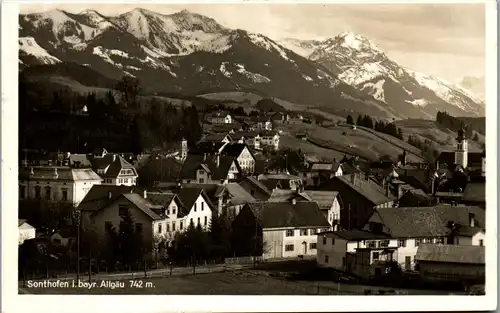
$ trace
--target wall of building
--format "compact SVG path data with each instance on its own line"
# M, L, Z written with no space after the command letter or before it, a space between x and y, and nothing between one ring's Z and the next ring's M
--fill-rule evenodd
M457 281L462 282L465 280L479 280L484 279L485 275L485 265L477 265L453 263L419 261L419 268L420 274L423 279L427 281Z
M40 187L40 198L46 200L53 202L66 202L63 198L63 190L67 190L67 202L76 206L81 202L93 185L100 184L102 180L84 181L45 181L41 180L37 181L33 180L34 181L20 181L19 185L24 187L25 193L24 197L30 199L36 199L36 186ZM46 188L50 186L50 199L47 198L46 193ZM23 199L23 195L19 194L19 198Z
M255 160L251 153L250 152L247 147L245 147L237 159L238 163L243 170L248 173L252 173L255 172Z
M347 240L338 237L331 234L323 234L317 236L317 262L318 266L323 267L328 267L335 268L340 270L344 270L344 260L346 256L347 249L348 244Z

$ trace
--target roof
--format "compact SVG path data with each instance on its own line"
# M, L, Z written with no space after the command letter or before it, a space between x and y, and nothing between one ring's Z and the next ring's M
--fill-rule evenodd
M102 157L93 157L90 161L94 170L101 169L107 169L105 173L100 175L101 177L106 178L116 178L120 173L121 169L131 169L135 171L134 166L127 161L121 156L117 154L107 154Z
M235 183L230 183L225 185L226 190L227 190L231 197L230 202L233 205L238 205L250 202L255 202L256 199L252 196L242 187L239 184Z
M181 187L177 194L179 199L183 205L179 209L178 216L182 217L188 214L196 201L201 194L212 210L213 204L209 199L202 188L190 187Z
M321 210L329 210L331 207L334 201L338 195L338 191L323 191L309 190L305 190L305 192L312 200L313 201L317 202Z
M19 179L24 180L46 180L69 181L79 181L96 180L101 181L101 177L95 173L92 169L88 168L53 167L55 166L50 167L38 166L36 167L21 167L19 170ZM31 170L34 173L31 176Z
M194 146L189 149L189 154L194 154L203 155L207 154L211 155L212 154L218 153L221 149L226 143L222 142L208 141L203 141L198 143Z
M188 156L184 162L179 176L182 179L196 179L196 171L201 167L206 171L211 172L213 180L222 180L227 178L230 169L234 162L238 167L238 163L233 161L235 161L236 158L232 156L219 156L219 163L217 166L217 156L207 156L206 158L202 155L192 154L188 154Z
M90 160L88 159L86 154L72 154L69 156L69 160L70 166L75 167L90 167L92 166Z
M273 137L277 135L279 136L278 132L277 131L267 130L261 130L263 131L259 131L259 135L262 137Z
M78 207L79 209L87 211L97 211L102 209L108 205L113 202L124 193L129 193L139 189L138 188L130 186L97 185L93 185L82 201L80 203Z
M25 223L27 223L27 220L25 219L18 219L18 227L24 224Z
M460 235L468 237L471 237L475 235L480 232L485 232L485 228L467 226L465 225L458 225L456 231L457 234Z
M290 227L307 227L311 228L316 227L330 227L330 225L316 203L314 202L305 201L294 204L287 202L262 202L248 203L247 205L257 219L263 229L281 228Z
M146 199L145 199L138 194L134 193L126 193L122 194L122 196L129 200L132 203L150 217L154 220L157 220L161 219L160 215L154 212L153 210L155 209L159 209L163 208L163 205L157 205L153 204Z
M266 201L273 202L279 202L292 201L290 200L295 199L298 201L309 201L313 200L309 197L309 195L303 192L298 192L294 190L290 190L274 189L272 192L271 197Z
M253 185L257 187L270 196L272 192L265 186L262 182L255 178L250 176L248 176L243 180L249 182Z
M337 180L345 184L365 198L371 202L376 205L387 203L396 199L390 192L387 197L383 188L371 180L362 179L362 178L355 174L346 175L332 178ZM353 175L355 175L354 184L352 179Z
M175 181L179 176L182 167L182 163L178 161L174 158L163 158L161 157L157 159L155 157L145 164L138 170L139 178L141 185L144 183L160 182L171 181Z
M241 156L240 155L247 146L246 144L242 143L231 143L224 146L224 147L221 153L227 155L235 157Z
M263 179L258 181L262 184L268 189L272 191L274 189L282 187L281 185L281 181L278 179Z
M481 265L485 264L485 246L459 245L429 244L421 244L418 249L415 258L418 261L438 262L449 263L474 264Z
M333 168L333 164L331 163L316 163L312 165L311 170L316 171L331 171Z
M153 192L147 192L147 200L153 204L165 207L168 207L172 201L177 196L173 193Z
M469 213L474 214L478 227L485 227L485 213L483 208L472 206L458 206L442 205L431 207L410 207L388 208L380 208L375 210L374 214L378 214L391 236L395 238L406 238L447 236L450 232L450 228L448 228L448 222L452 221L456 224L465 226L469 225Z
M352 229L354 230L336 231L331 231L320 233L321 234L332 234L341 238L345 239L349 241L355 241L373 239L388 239L392 238L389 235L385 234L375 233L367 231Z
M464 201L477 202L486 202L485 195L485 182L469 182L466 186L464 191L463 194L462 200Z
M229 134L222 133L218 133L216 134L209 134L205 136L202 140L202 141L209 142L213 142L211 141L218 142L222 142L228 135ZM229 138L231 138L230 136Z
M208 197L212 200L214 200L219 197L223 195L224 191L226 190L225 185L215 184L205 184L193 183L190 183L186 184L182 184L182 187L187 188L196 188L203 189L203 190Z

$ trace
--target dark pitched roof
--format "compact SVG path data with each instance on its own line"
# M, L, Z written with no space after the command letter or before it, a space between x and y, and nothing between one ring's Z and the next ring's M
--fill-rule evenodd
M485 195L485 182L469 182L466 186L464 191L463 194L462 200L464 201L479 202L486 202Z
M165 207L165 208L169 206L172 201L177 196L173 193L153 192L147 192L147 200L153 204Z
M305 193L314 201L319 205L320 209L325 210L326 210L330 209L332 205L334 200L336 199L338 195L338 191L323 191L309 190L305 190Z
M272 202L283 202L288 201L288 202L294 199L297 201L312 201L311 197L307 194L303 192L298 192L294 190L289 190L275 189L274 191L273 189L271 196L267 201Z
M385 190L380 186L371 180L364 179L355 174L346 175L332 178L332 179L337 180L348 186L352 189L371 202L376 205L378 205L389 202L395 200L395 198L391 193L387 197L385 194Z
M235 161L235 157L231 156L219 156L219 164L217 167L217 156L207 156L206 159L203 155L189 154L185 161L180 172L180 179L196 179L196 171L201 167L210 172L213 180L219 180L226 179L228 175L230 169L233 163L238 167L238 165Z
M233 205L238 205L250 202L255 202L256 199L252 196L242 187L239 184L235 183L230 183L225 185L225 187L230 196L230 203Z
M122 195L151 218L154 220L159 220L161 219L160 215L154 212L154 210L163 208L163 205L157 205L153 204L146 199L145 199L138 194L134 193L124 193Z
M207 134L202 140L202 142L222 142L222 140L228 136L228 134L222 133L218 133L216 134ZM231 138L231 136L228 137Z
M95 185L92 186L92 187L81 202L78 207L79 209L87 211L96 211L100 210L116 200L118 198L124 193L129 193L139 189L131 186Z
M117 154L107 154L102 157L93 157L90 161L94 170L101 169L107 169L105 173L100 175L101 177L106 178L116 178L119 174L122 169L131 169L135 172L134 166L127 161L121 156Z
M180 172L182 168L182 163L174 158L153 158L138 170L139 178L141 184L146 183L174 181L179 177Z
M238 157L247 146L246 144L242 143L232 143L225 145L221 153L222 154L231 156L236 157Z
M205 184L193 183L190 183L186 184L182 184L182 187L187 188L196 188L203 189L206 195L213 201L214 201L223 194L225 190L225 186L224 185L216 184Z
M202 155L208 154L211 155L219 152L219 150L227 143L220 142L210 141L212 142L204 141L198 143L194 146L189 149L189 154L193 154Z
M316 203L306 201L308 202L297 202L294 204L287 202L264 202L248 203L247 205L254 214L262 228L303 227L330 227L330 225Z
M179 212L178 214L180 218L187 215L200 195L201 194L204 198L207 203L210 207L211 211L214 207L212 203L202 188L188 187L181 187L177 194L178 197L182 204L183 204L181 208L179 208Z
M432 244L421 244L418 249L415 258L418 261L440 262L449 263L476 264L481 265L485 264L485 246L452 245Z
M449 234L451 230L448 226L448 222L452 221L457 225L469 226L469 213L473 213L479 227L485 226L485 214L484 209L473 206L455 206L443 205L432 207L411 207L389 208L379 208L372 214L379 214L383 224L387 227L389 234L395 238L418 237L430 237L445 236Z
M276 188L281 188L281 180L277 179L264 179L258 181L265 186L268 190L272 190Z
M262 137L274 137L276 135L280 136L279 135L277 131L269 130L263 130L259 132L259 135Z
M272 192L260 181L253 177L249 176L245 178L244 181L246 181L257 187L262 191L270 196Z
M22 225L28 221L25 219L18 219L18 227Z
M458 225L456 230L455 232L456 234L468 237L471 237L475 235L480 232L485 232L485 230L484 228L474 227L463 225Z

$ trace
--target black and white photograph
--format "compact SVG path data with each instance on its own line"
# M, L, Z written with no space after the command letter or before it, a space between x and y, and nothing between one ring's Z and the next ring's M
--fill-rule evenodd
M488 61L488 35L486 2L466 3L269 3L178 3L137 1L132 3L20 3L15 18L18 25L16 72L9 91L18 119L9 129L3 112L3 131L19 132L8 152L18 152L12 171L19 181L10 183L10 211L17 212L18 230L8 234L17 241L17 260L8 271L16 272L18 302L29 296L47 295L332 296L330 301L364 302L344 296L443 296L452 304L458 297L496 299L496 126L496 83L496 64Z

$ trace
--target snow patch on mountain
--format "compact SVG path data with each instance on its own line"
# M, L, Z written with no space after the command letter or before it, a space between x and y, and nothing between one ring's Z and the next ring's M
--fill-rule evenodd
M220 69L220 71L225 77L230 78L232 77L232 73L231 72L227 70L226 66L228 65L228 62L223 62L220 66L219 71Z
M313 80L310 76L303 74L302 77L307 81L313 81Z
M417 100L408 101L410 100L405 100L406 102L411 104L415 106L417 106L424 107L428 105L428 104L427 100L423 99L415 99Z
M385 79L381 79L375 83L366 83L361 89L362 91L366 91L367 89L371 91L370 94L376 99L385 103L386 103L384 92L385 92L383 87L385 82Z
M357 86L365 82L376 78L380 76L387 76L395 81L395 78L389 73L387 69L378 62L372 63L365 63L358 67L352 67L347 70L339 75L338 78L349 84L353 86Z
M273 50L279 53L282 58L294 64L295 64L295 62L289 58L287 54L284 49L277 44L276 43L260 34L248 33L248 37L249 37L252 43L269 51L272 52Z
M238 66L237 72L252 80L255 83L269 83L271 80L267 77L263 75L258 73L254 73L246 70L244 65L240 64L236 64L237 68Z
M62 62L57 58L49 54L45 49L38 45L37 41L32 37L20 37L19 40L19 50L29 55L33 56L43 64L54 64Z

